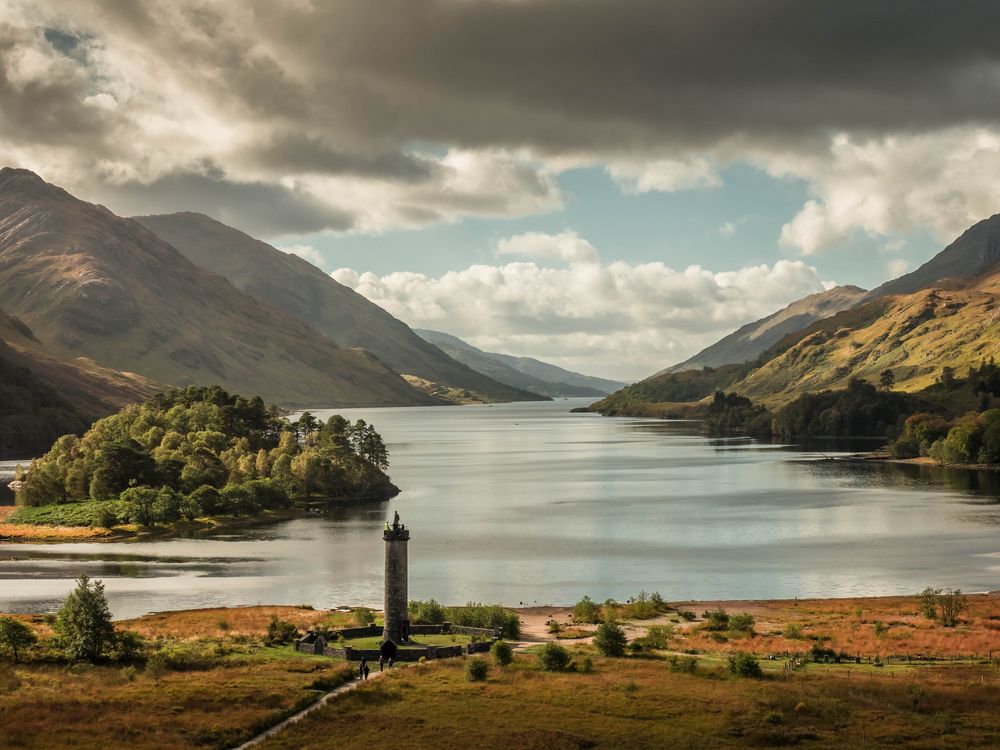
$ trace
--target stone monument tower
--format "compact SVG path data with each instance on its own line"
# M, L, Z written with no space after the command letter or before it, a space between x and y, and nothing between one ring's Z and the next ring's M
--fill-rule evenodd
M399 521L399 515L396 511L391 528L387 522L384 533L385 549L384 613L384 625L383 640L399 644L409 639L408 602L408 578L407 545L409 538L409 531Z

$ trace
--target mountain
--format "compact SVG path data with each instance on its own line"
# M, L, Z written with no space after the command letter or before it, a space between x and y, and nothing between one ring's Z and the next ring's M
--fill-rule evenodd
M416 390L368 352L341 348L296 318L240 292L222 277L200 268L139 223L116 216L106 208L81 201L26 170L0 169L0 288L4 289L3 307L26 324L51 356L67 361L82 356L113 370L134 372L168 385L218 384L230 391L260 396L269 401L292 405L409 405L441 402Z
M529 357L520 357L483 351L450 334L424 329L416 329L416 333L455 359L484 374L503 383L550 397L600 397L620 388L625 384L600 378L582 375Z
M139 216L134 219L181 252L196 265L224 276L238 289L303 321L341 346L365 348L398 373L415 377L410 382L428 382L444 391L451 389L466 391L484 401L538 400L539 396L496 381L458 362L414 333L407 325L361 295L340 284L320 269L297 256L288 254L204 215L195 213L176 213L167 215Z
M863 300L867 301L890 295L907 294L939 284L948 279L965 279L979 276L1000 264L1000 213L973 225L947 247L914 271L881 285L867 294Z
M806 392L844 388L856 376L877 384L884 369L893 371L896 390L917 391L933 383L947 366L962 374L969 367L1000 354L1000 320L996 311L1000 302L1000 272L992 272L959 284L953 282L907 294L881 297L822 321L788 337L768 353L767 360L731 388L737 393L767 404L780 404Z
M141 401L157 390L157 384L133 374L116 372L102 368L87 360L63 361L46 354L30 329L24 323L0 310L0 455L35 455L47 449L57 437L67 433L81 434L92 421L115 411L125 403Z
M857 305L867 292L855 286L838 286L828 290L805 297L766 317L743 326L685 361L658 373L677 372L705 367L716 368L724 365L748 362L756 358L787 335L802 329L815 322Z

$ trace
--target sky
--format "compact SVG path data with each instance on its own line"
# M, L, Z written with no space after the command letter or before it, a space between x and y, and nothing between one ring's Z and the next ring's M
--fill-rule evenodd
M738 327L808 294L845 283L869 288L915 268L974 223L1000 210L1000 46L994 38L1000 7L992 2L852 0L806 3L795 0L472 0L258 1L8 0L0 5L0 164L32 169L47 180L123 215L198 210L307 259L413 326L446 331L490 350L537 357L590 374L632 381L684 359Z

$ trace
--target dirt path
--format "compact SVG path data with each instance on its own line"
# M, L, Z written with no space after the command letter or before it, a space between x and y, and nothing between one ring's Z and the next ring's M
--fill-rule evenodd
M329 692L312 704L267 730L236 747L235 750L244 750L257 746L269 738L277 734L289 726L297 722L310 713L326 705L329 701L343 694L351 691L371 680L379 678L383 675L388 674L388 670L384 672L373 672L367 681L355 679Z

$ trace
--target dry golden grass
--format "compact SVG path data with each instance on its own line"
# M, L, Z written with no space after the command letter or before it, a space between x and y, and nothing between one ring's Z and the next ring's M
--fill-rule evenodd
M992 650L1000 657L1000 595L968 595L968 610L962 615L959 627L947 628L922 616L918 597L895 597L745 602L706 602L681 604L680 608L701 613L721 606L731 614L746 612L755 616L755 636L748 638L730 638L726 644L718 643L696 623L679 630L678 647L713 651L738 649L764 654L807 651L813 642L821 641L825 647L853 655L876 656L987 657ZM789 624L799 625L804 638L791 640L781 634ZM876 621L887 629L881 636L876 634Z
M151 613L138 618L117 623L119 628L135 631L146 637L197 638L202 637L217 637L227 635L264 635L273 616L291 622L303 630L328 623L333 619L343 619L345 625L353 619L353 615L293 606L248 606L229 608L212 608L174 612Z
M809 668L786 680L772 674L766 680L735 680L714 666L702 663L699 675L672 673L663 660L594 658L596 674L540 672L531 655L521 655L510 668L492 668L486 683L468 683L460 661L439 662L402 670L344 696L261 745L266 750L345 750L377 747L502 749L519 748L718 748L771 747L801 743L810 748L875 748L891 745L916 748L965 747L996 747L1000 737L1000 686L995 668L949 668L931 667L877 674L823 667Z

